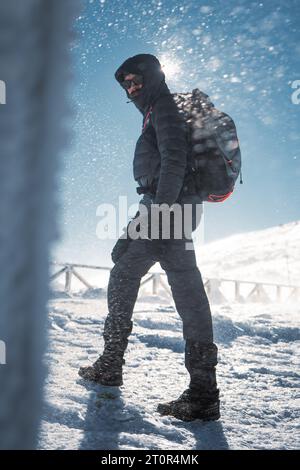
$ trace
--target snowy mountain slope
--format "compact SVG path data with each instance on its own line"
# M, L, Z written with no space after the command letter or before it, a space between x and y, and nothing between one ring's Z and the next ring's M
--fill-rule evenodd
M189 383L184 364L181 322L177 314L166 300L154 297L151 302L137 301L134 316L134 326L126 356L124 383L123 387L103 387L86 383L76 375L79 366L95 360L103 345L101 336L107 308L105 299L57 299L50 302L50 315L49 319L50 339L46 360L49 366L43 422L41 428L39 445L41 449L219 449L291 449L300 447L299 424L300 409L299 404L299 350L300 338L299 309L292 305L238 305L213 307L215 336L219 349L218 381L221 392L222 408L222 419L214 423L202 423L198 421L186 423L167 417L161 417L154 411L158 402L177 397Z
M297 221L257 231L232 235L223 239L202 245L196 247L197 261L203 275L209 277L220 277L261 282L269 282L300 285L300 221Z

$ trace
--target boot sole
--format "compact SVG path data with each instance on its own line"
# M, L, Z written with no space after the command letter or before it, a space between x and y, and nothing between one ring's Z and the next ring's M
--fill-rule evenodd
M200 412L188 413L189 412L184 413L184 412L179 410L173 409L162 404L157 405L157 412L162 416L171 416L182 421L188 421L186 422L193 421L197 419L198 419L202 421L216 421L221 418L220 417L220 412L218 411L213 412L210 414L204 412Z
M93 378L93 377L86 376L84 373L79 370L78 373L79 376L85 380L98 384L106 386L114 386L118 387L123 385L123 381L121 380L116 380L114 381L110 380L106 380L102 378L98 377Z

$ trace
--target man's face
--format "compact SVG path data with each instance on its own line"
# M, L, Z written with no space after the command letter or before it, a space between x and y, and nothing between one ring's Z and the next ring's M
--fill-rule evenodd
M135 96L138 95L139 91L143 86L142 84L134 84L132 81L131 86L127 91L131 96ZM134 80L134 79L136 75L134 74L129 74L124 77L125 80Z

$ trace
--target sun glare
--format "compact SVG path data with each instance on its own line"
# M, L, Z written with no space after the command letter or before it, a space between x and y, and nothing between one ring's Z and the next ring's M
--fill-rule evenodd
M165 73L166 79L172 80L176 80L181 73L181 68L180 63L178 60L171 57L164 56L159 59L162 67L163 72Z

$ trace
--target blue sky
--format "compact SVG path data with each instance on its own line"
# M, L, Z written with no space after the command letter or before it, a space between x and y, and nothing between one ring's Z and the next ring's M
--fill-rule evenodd
M300 135L300 106L292 103L292 82L300 79L300 5L298 0L257 2L235 0L193 1L85 0L75 26L77 36L72 45L72 69L74 77L70 90L70 97L74 111L73 134L70 149L62 157L62 171L59 181L61 238L55 250L55 259L102 264L109 264L109 253L114 241L100 241L95 234L99 219L96 215L97 205L104 203L117 203L119 195L127 195L130 203L138 202L132 171L132 162L135 143L141 131L141 115L132 103L127 103L126 95L114 79L114 72L127 57L140 53L150 53L156 55L165 67L166 81L172 92L189 91L197 87L209 95L216 106L231 115L235 120L241 145L244 185L237 184L233 197L220 204L205 204L205 240L210 241L234 233L255 230L299 219Z

